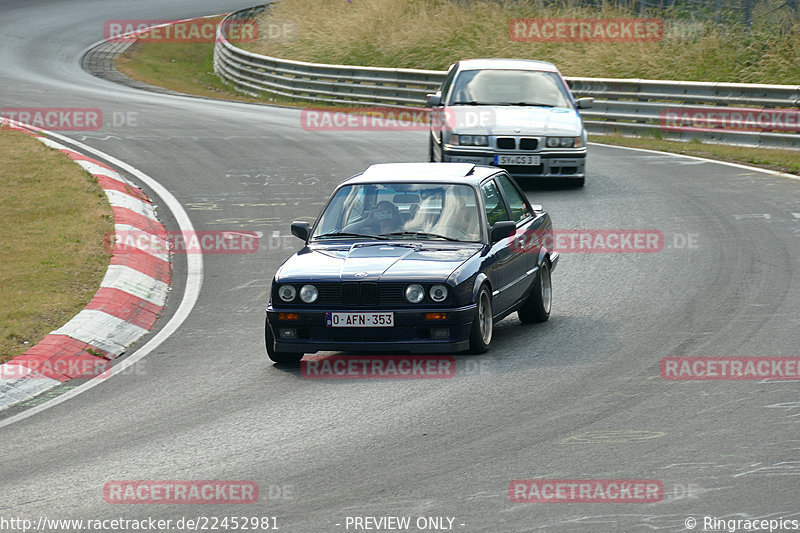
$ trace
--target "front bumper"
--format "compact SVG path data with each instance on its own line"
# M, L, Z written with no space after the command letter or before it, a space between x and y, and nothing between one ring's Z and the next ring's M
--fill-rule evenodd
M349 308L312 309L300 307L274 309L271 305L267 309L267 327L271 327L275 345L275 351L289 353L313 353L319 351L389 352L432 353L451 353L469 349L469 336L475 314L476 304L457 308L371 309ZM367 312L394 312L394 326L389 328L336 328L326 326L326 312ZM433 328L449 328L449 335L445 338L433 339ZM425 313L446 313L447 318L442 320L425 320ZM293 329L296 339L281 338L280 329ZM296 320L281 320L278 313L296 313L300 316Z
M556 151L551 152L497 151L492 149L480 150L465 148L456 148L451 145L446 145L443 150L443 162L462 162L499 167L504 169L514 176L546 178L585 178L585 168L586 150L568 152ZM495 155L532 156L540 156L541 165L536 166L506 165L494 165Z

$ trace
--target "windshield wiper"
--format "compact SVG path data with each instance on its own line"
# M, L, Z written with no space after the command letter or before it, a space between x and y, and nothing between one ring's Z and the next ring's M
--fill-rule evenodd
M530 102L505 102L497 105L523 106L546 107L555 107L554 105L542 103Z
M462 242L461 240L454 238L438 234L424 232L408 231L404 231L400 232L396 232L381 234L381 236L418 236L438 238L444 239L449 241Z
M454 102L450 105L474 105L472 106L479 105L496 105L490 102L474 101L475 100L471 101L460 101Z
M370 238L382 240L386 240L389 238L379 235L365 234L345 232L333 232L316 236L315 239L326 237L357 237Z

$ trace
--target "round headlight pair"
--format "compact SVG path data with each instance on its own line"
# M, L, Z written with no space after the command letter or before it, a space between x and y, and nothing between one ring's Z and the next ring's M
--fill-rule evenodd
M305 303L312 303L316 301L319 295L318 290L314 285L303 285L300 290L300 299ZM294 286L290 285L281 285L278 290L279 297L285 302L291 302L297 297L297 292Z
M546 146L553 148L558 147L565 148L580 147L580 137L547 137L546 142Z
M450 139L451 143L455 145L470 146L488 146L488 136L484 135L465 135L453 134Z
M422 302L425 295L425 290L420 284L409 284L405 290L405 297L408 302L416 304ZM443 302L447 297L448 291L446 286L439 284L431 286L429 293L430 298L435 302Z
M443 301L447 298L448 292L447 287L443 285L435 285L430 288L429 293L430 297L433 301L438 303Z

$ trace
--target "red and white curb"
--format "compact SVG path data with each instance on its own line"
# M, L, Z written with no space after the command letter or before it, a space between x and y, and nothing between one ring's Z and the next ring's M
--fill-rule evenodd
M98 291L88 305L67 323L49 334L40 342L23 354L0 366L0 411L40 394L71 379L97 377L112 368L110 362L151 329L165 305L171 281L171 264L168 255L115 243L108 269ZM30 134L48 146L60 150L95 177L105 193L112 208L116 234L128 231L144 232L161 239L166 238L166 230L158 220L154 207L143 191L104 163L77 152L64 145L42 136L36 129L5 120L4 127Z

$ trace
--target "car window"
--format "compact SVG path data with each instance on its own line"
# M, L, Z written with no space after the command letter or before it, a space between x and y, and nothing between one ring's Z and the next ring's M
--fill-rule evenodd
M491 105L524 105L568 108L572 106L567 90L557 73L544 71L487 69L462 71L456 79L449 105L475 103Z
M471 186L462 184L397 182L399 183L373 183L348 185L339 189L320 217L318 225L311 238L325 238L325 234L344 233L355 233L396 238L429 238L475 242L481 239L481 221L476 193Z
M497 222L502 221L511 220L495 183L493 179L481 185L481 190L485 206L488 222L491 227Z
M364 213L366 193L365 189L351 191L354 194L349 194L346 198L343 204L343 210L347 215L347 219L345 220L345 224L351 223L363 219Z
M442 101L443 103L447 97L447 94L451 86L456 73L457 69L454 64L450 69L445 78L440 88Z
M520 222L532 216L533 211L525 198L521 194L511 181L507 175L499 175L497 179L502 189L511 210L511 221Z
M364 212L366 193L366 189L340 189L331 201L325 212L339 213L339 217L332 216L323 218L318 226L317 234L329 233L341 230L341 227L355 222L364 218Z

